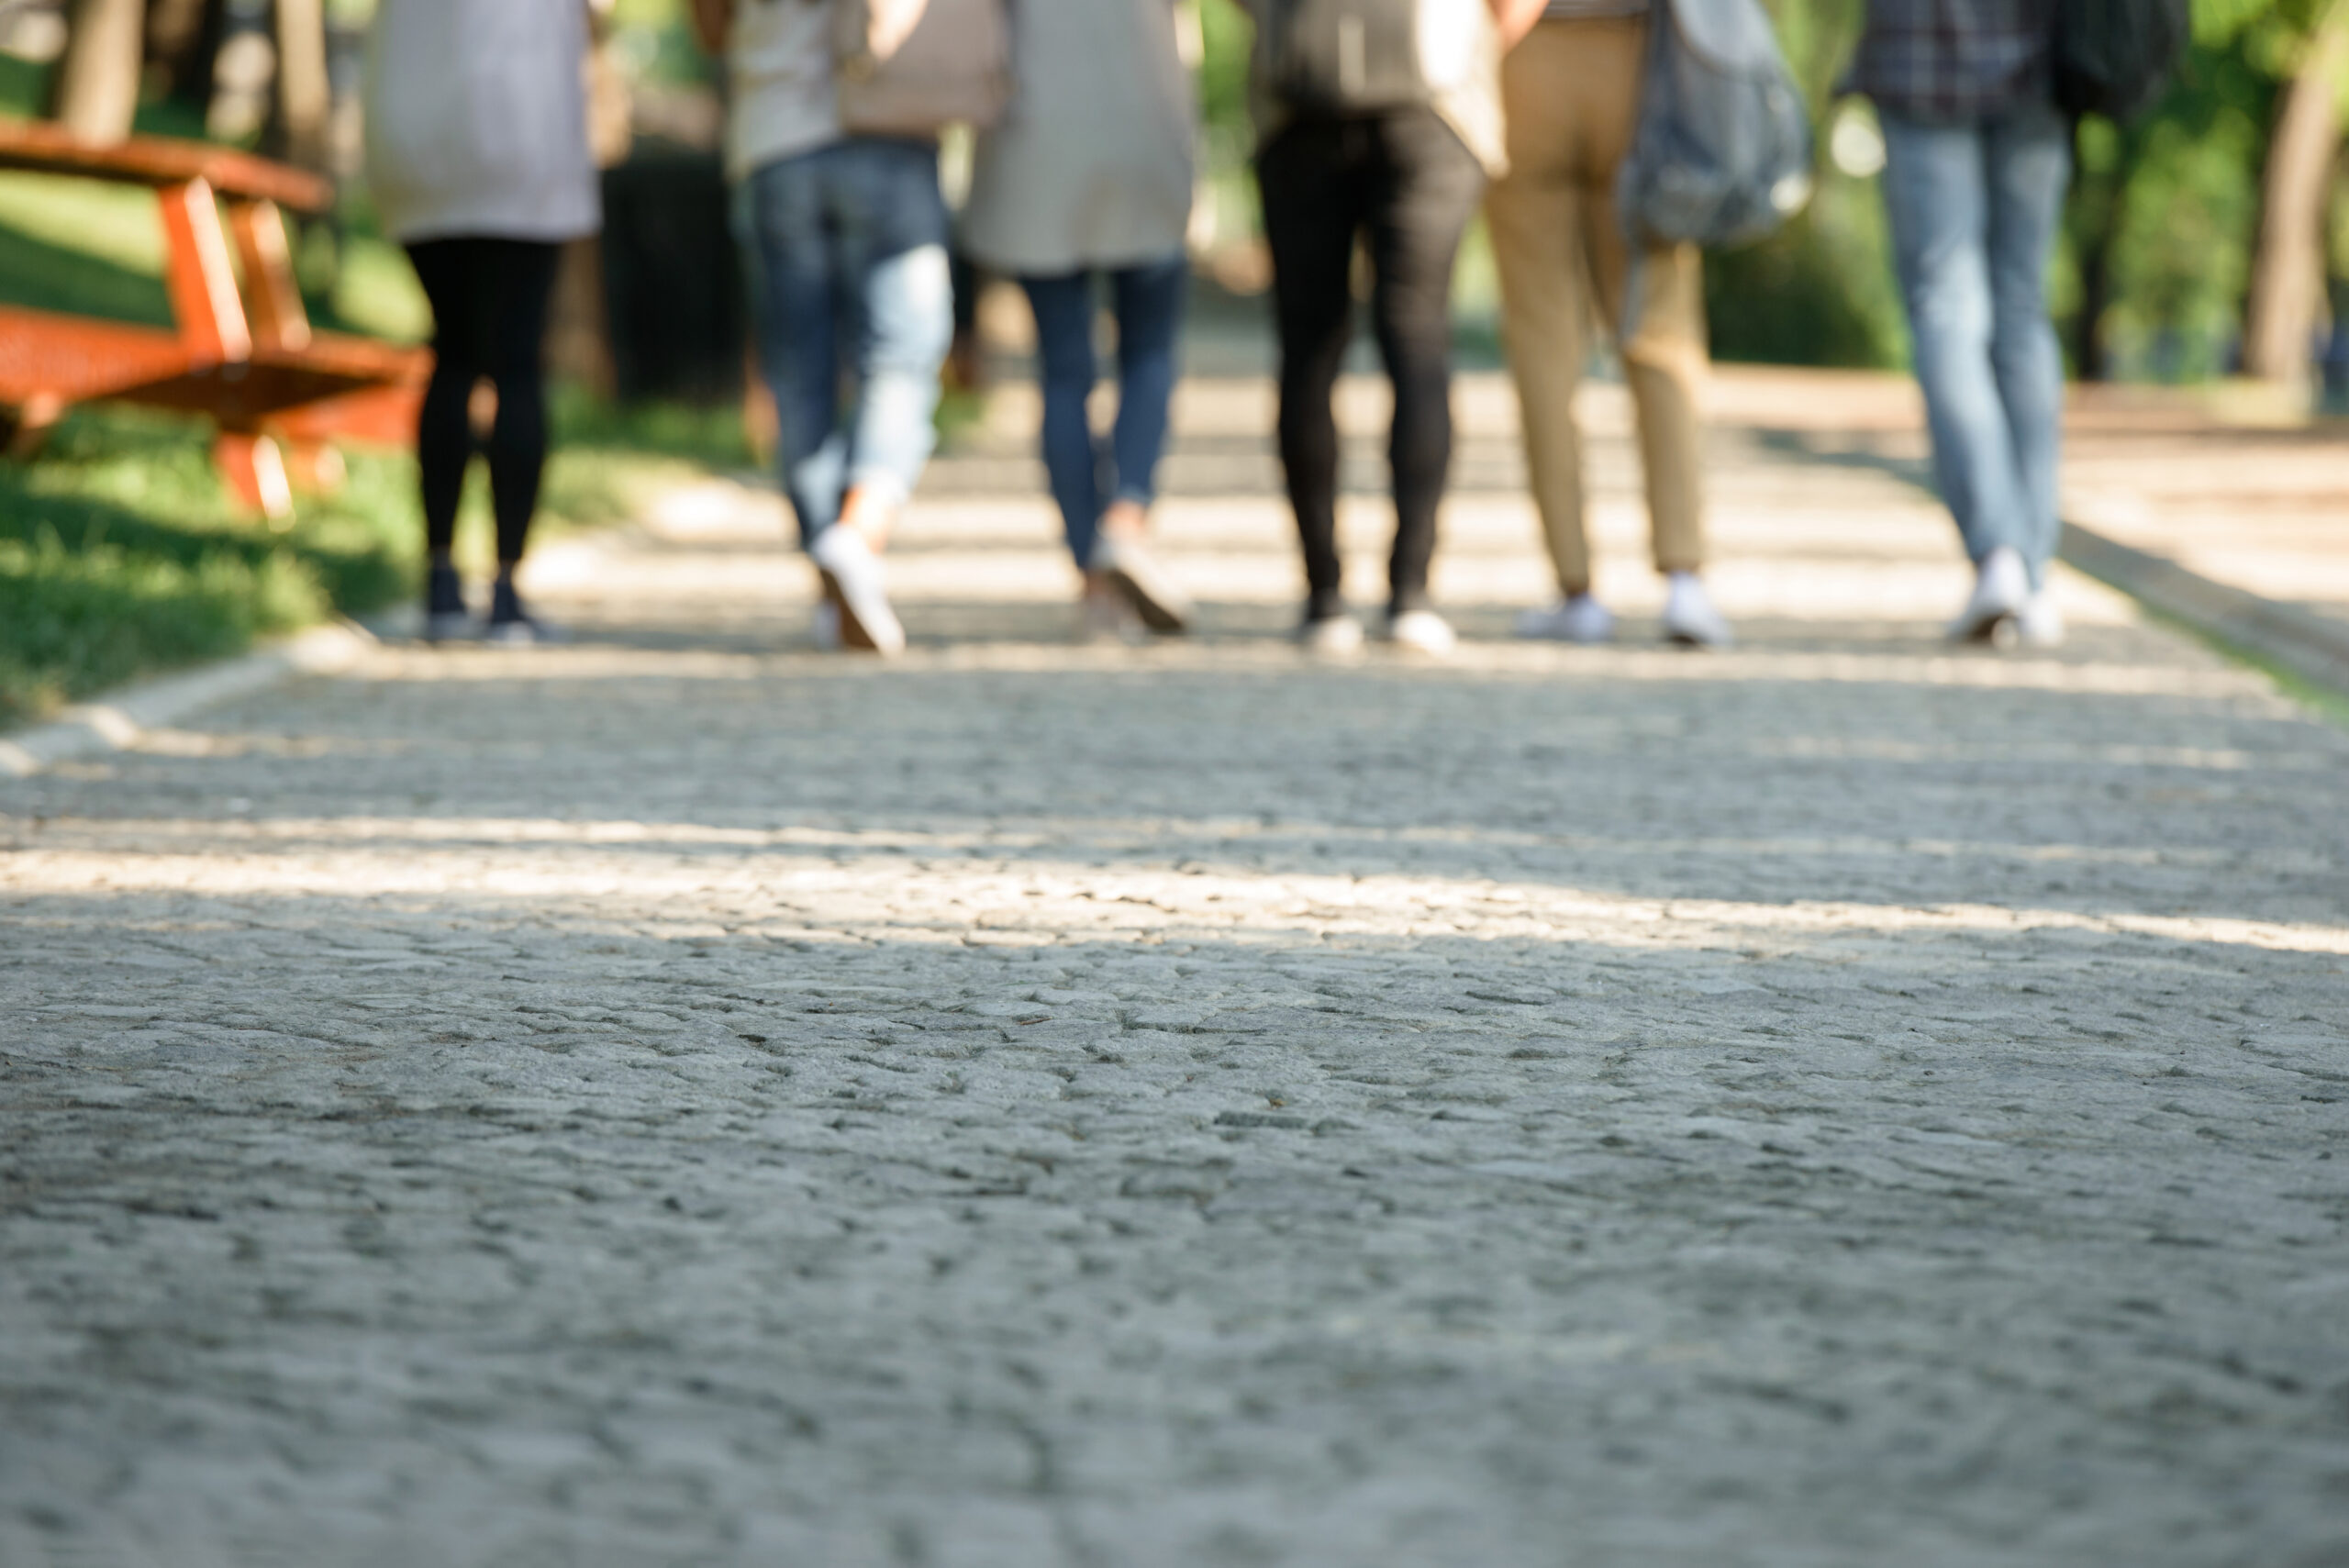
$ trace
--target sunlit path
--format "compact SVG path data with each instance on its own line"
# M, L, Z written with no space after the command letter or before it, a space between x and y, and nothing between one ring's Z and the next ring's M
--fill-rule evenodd
M1731 376L1716 441L1720 596L1744 641L1718 657L1660 649L1620 406L1597 391L1602 587L1630 613L1610 650L1512 642L1509 617L1548 595L1498 380L1472 378L1437 595L1471 639L1455 662L1308 665L1282 641L1298 591L1256 382L1201 381L1185 393L1163 535L1208 624L1192 646L1104 651L1073 643L1072 591L1016 392L933 474L892 566L914 650L895 666L815 654L805 633L813 584L771 497L721 484L672 496L638 528L547 551L536 587L578 642L527 655L398 647L0 794L0 1565L2324 1565L2349 1550L2349 739L2080 578L2062 583L2076 634L2063 651L2002 659L1935 641L1966 576L1945 522L1891 462L1840 462L1805 437L1911 417L1817 395L1787 408ZM1357 602L1377 593L1376 396L1350 390Z

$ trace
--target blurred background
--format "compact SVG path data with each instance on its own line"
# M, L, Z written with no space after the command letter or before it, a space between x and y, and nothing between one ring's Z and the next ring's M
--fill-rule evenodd
M2084 123L2053 294L2071 372L2079 381L2193 386L2295 419L2349 413L2349 167L2341 132L2349 102L2349 0L2194 0L2195 46L2166 98L2136 124ZM27 717L135 671L206 656L328 613L359 613L408 591L417 547L406 459L362 452L288 517L258 528L213 477L202 428L167 416L86 407L0 459L0 725ZM745 387L744 326L718 153L724 103L715 71L690 40L683 0L599 0L593 128L606 179L607 230L567 257L550 350L561 394L549 505L555 528L609 521L679 471L752 466L760 419ZM0 0L0 118L61 120L95 141L137 133L229 143L321 172L337 183L334 210L295 228L295 269L314 320L334 328L413 342L429 323L404 257L379 235L362 179L361 61L373 0ZM1708 282L1715 353L1726 361L1898 370L1908 355L1875 183L1884 153L1870 109L1833 89L1860 27L1864 0L1776 0L1771 7L1818 124L1821 182L1809 210L1768 242L1710 259ZM152 195L122 184L0 172L0 303L163 326L172 321ZM1249 168L1243 78L1249 24L1230 0L1199 0L1187 23L1198 55L1204 122L1201 188L1193 227L1201 328L1256 335L1267 276ZM1493 270L1480 233L1464 253L1457 298L1463 354L1472 363L1497 359ZM1013 290L983 284L974 315L985 362L1008 371L1026 348L1026 311ZM950 441L984 395L973 378L949 396L942 417ZM950 193L967 150L947 148Z

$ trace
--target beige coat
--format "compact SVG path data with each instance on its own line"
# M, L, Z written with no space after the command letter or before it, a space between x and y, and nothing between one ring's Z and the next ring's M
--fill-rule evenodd
M385 228L402 241L465 236L562 241L593 233L600 224L599 183L590 150L584 78L587 41L584 0L382 0L371 28L365 91L367 180Z
M1196 121L1191 83L1178 50L1172 0L1012 0L1015 95L1003 119L979 138L961 233L965 251L983 266L1011 274L1047 275L1158 260L1182 249L1193 197Z

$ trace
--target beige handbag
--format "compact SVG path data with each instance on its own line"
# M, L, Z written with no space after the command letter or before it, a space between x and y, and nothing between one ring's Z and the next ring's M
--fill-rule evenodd
M853 134L927 137L955 122L983 128L999 117L1012 92L1012 73L1006 0L832 0L834 52L840 119L843 129Z

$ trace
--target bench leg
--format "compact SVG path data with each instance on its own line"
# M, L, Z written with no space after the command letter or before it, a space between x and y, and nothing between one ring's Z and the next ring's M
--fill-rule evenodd
M51 394L37 394L17 407L12 416L0 413L0 451L13 461L28 462L39 455L50 430L62 416L66 406L62 398Z
M266 435L224 431L217 438L214 451L216 466L229 489L245 506L260 511L275 526L289 526L293 517L292 495L284 455L276 440Z

